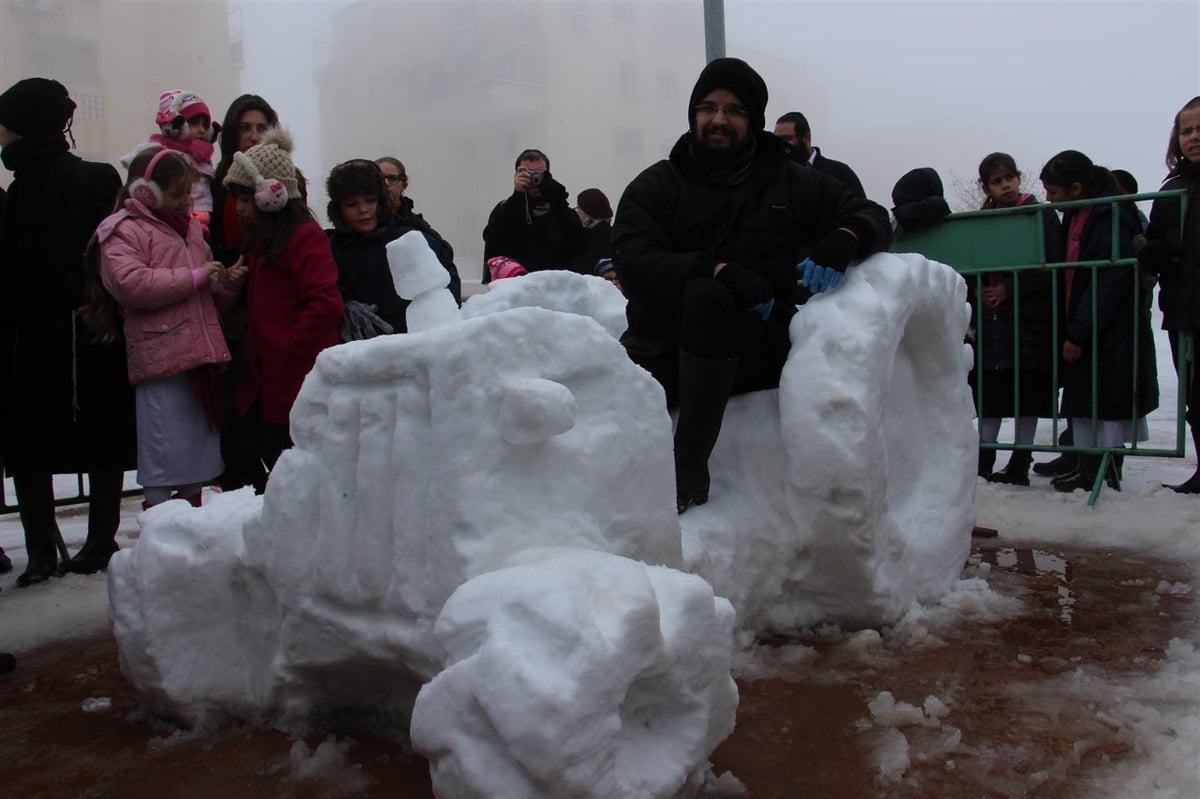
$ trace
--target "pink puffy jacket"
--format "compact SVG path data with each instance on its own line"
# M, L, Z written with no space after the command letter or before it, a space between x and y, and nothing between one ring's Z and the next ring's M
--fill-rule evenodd
M209 283L195 287L192 271L211 259L210 248L203 239L200 225L193 219L186 240L136 200L129 199L123 209L107 217L96 230L101 252L100 274L103 284L121 306L126 344L129 379L132 384L182 373L202 365L227 363L230 357ZM224 306L232 303L239 290L222 283L218 287L218 301Z

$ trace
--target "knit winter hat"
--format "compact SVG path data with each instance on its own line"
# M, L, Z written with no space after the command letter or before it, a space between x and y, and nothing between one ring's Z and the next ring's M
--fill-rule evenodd
M527 274L527 270L518 262L503 256L495 256L485 261L488 267L491 280L495 281L501 279L519 276Z
M577 204L588 216L598 220L607 220L612 218L613 214L609 201L605 194L599 188L589 188L580 192L577 197Z
M193 93L177 89L165 91L161 94L155 121L164 132L169 128L173 127L176 118L180 117L185 121L199 115L205 115L211 124L212 118L210 110L203 100Z
M285 129L275 128L268 132L259 144L242 153L237 153L223 181L223 185L235 185L254 190L258 189L259 180L267 181L276 180L282 183L289 199L301 199L296 169L292 160L293 143L290 134Z
M749 130L753 132L765 129L765 110L768 100L767 86L761 76L742 59L724 57L716 59L708 63L702 71L691 94L688 109L689 130L695 131L695 106L702 102L707 94L716 89L726 89L732 92L750 112Z
M0 95L0 125L23 137L53 136L61 133L68 127L76 106L64 85L55 80L37 77L20 80Z
M943 184L936 170L930 167L924 167L911 170L901 177L892 190L892 197L894 205L898 207L915 203L928 198L943 196Z

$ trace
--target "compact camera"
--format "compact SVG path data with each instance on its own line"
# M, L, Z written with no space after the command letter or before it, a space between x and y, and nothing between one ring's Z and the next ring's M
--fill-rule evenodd
M545 174L545 170L529 170L528 175L531 186L540 186L543 181Z

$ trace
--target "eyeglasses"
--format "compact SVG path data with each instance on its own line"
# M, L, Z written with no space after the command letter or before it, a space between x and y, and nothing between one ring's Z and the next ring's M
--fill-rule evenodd
M699 115L710 116L716 116L718 112L723 112L727 119L743 119L748 117L750 111L743 106L735 104L722 106L709 102L705 102L699 104L694 107L694 111Z
M241 122L238 127L238 132L243 133L256 132L262 135L266 134L271 129L270 125L261 123L257 124L246 122Z
M400 175L386 174L385 172L384 177L385 182L389 184L394 184L403 182L407 182L407 177L404 175Z

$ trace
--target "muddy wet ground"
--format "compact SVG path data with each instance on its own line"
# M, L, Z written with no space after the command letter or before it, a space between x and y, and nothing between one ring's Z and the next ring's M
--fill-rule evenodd
M1117 680L1155 672L1172 637L1194 642L1200 625L1193 590L1161 591L1159 585L1191 585L1195 577L1180 565L1126 552L1072 549L1013 550L1000 539L977 543L970 565L985 563L992 590L1024 603L1019 613L1002 621L972 620L967 613L923 640L884 634L865 655L861 640L821 637L762 650L762 660L781 654L771 678L741 679L737 729L712 755L715 773L733 772L754 799L906 797L1084 799L1089 774L1131 755L1129 742L1088 702L1058 696L1062 678L1082 668ZM0 676L0 796L38 799L132 797L294 799L353 797L432 798L427 764L400 744L345 730L334 741L324 733L302 742L276 731L241 728L185 735L138 715L135 696L120 674L114 639L103 635L50 645L22 655L14 673ZM904 728L910 764L903 774L879 781L880 743L896 730L870 722L869 703L883 691L918 707L929 695L942 699L949 710L927 725ZM111 699L110 707L84 712L85 699Z

